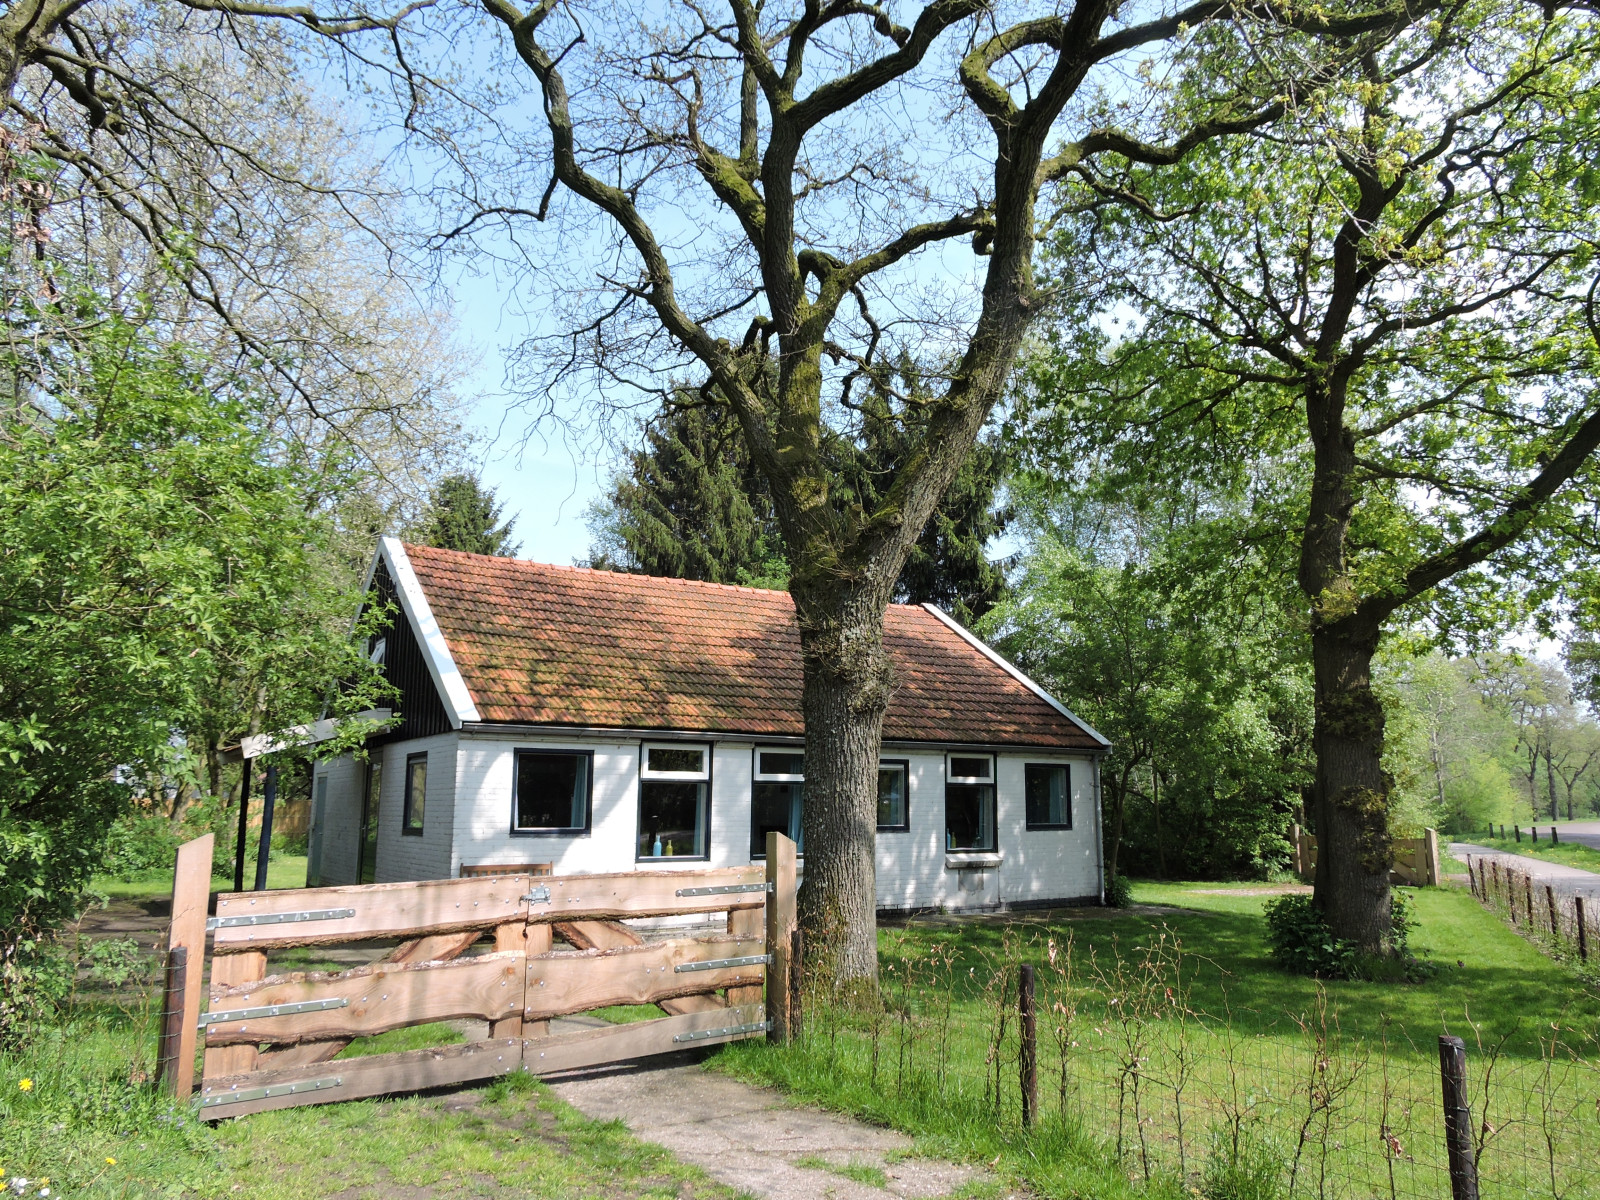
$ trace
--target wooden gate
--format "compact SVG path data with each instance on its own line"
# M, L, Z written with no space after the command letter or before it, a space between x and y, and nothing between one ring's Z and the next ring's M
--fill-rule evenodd
M704 870L645 871L573 876L511 874L418 882L222 894L205 920L211 837L183 846L175 879L160 1075L177 1096L191 1095L197 1042L205 1051L198 1089L202 1117L216 1119L271 1109L470 1083L522 1068L541 1075L757 1036L785 1037L789 1028L796 885L794 842L770 833L766 865ZM487 1021L487 1039L421 1050L337 1058L353 1039L420 1024L465 1019ZM400 939L383 960L347 971L268 973L268 958L292 948ZM601 1007L656 1004L667 1016L551 1034L549 1021ZM726 932L643 938L625 919L725 913ZM198 1012L207 930L212 940L208 1011Z
M1438 832L1428 827L1421 838L1394 839L1392 845L1393 860L1390 877L1391 883L1414 886L1442 886ZM1317 838L1295 823L1291 828L1295 871L1307 883L1314 879L1317 859Z

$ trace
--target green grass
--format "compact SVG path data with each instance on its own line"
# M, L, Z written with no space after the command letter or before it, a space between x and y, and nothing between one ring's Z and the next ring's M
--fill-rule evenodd
M169 869L146 873L129 880L101 875L94 876L90 889L114 900L144 900L171 897L172 873ZM275 855L268 865L267 883L268 889L304 888L306 879L307 857L303 855ZM211 885L212 891L232 891L232 876L213 875ZM254 887L254 859L247 863L246 888Z
M796 1160L794 1165L806 1169L821 1170L864 1185L882 1189L887 1188L889 1180L885 1170L871 1164L857 1163L838 1164L816 1155L806 1155Z
M33 1179L29 1194L47 1177L52 1194L77 1200L235 1200L307 1200L336 1196L343 1200L430 1200L435 1197L526 1196L549 1200L622 1200L626 1198L733 1200L736 1194L661 1149L634 1139L620 1123L591 1121L560 1101L529 1075L506 1076L486 1088L382 1101L363 1101L276 1111L210 1125L197 1122L192 1109L161 1097L147 1081L155 1040L154 1023L111 1011L95 1011L35 1032L21 1050L0 1056L0 1177ZM364 1040L372 1051L405 1048L393 1035ZM430 1045L446 1040L435 1027L425 1036Z
M1459 889L1407 889L1419 924L1412 943L1438 969L1421 983L1327 982L1292 976L1274 967L1264 949L1261 895L1239 894L1240 885L1141 884L1135 886L1135 902L1176 909L1160 916L1141 913L919 923L880 932L880 959L888 1011L855 1011L811 1001L801 1042L782 1048L747 1042L730 1046L714 1061L718 1069L783 1087L797 1097L899 1128L915 1137L918 1152L995 1163L1001 1176L1045 1196L1166 1196L1195 1187L1207 1158L1210 1134L1235 1094L1244 1120L1287 1161L1314 1084L1347 1073L1349 1084L1328 1115L1329 1170L1348 1174L1354 1189L1388 1190L1376 1122L1407 1146L1399 1186L1433 1190L1439 1178L1437 1034L1448 1029L1467 1038L1475 1084L1497 1046L1493 1121L1502 1131L1485 1155L1486 1179L1507 1187L1537 1181L1541 1112L1572 1127L1557 1130L1559 1171L1581 1175L1571 1196L1600 1195L1600 1169L1589 1167L1593 1149L1568 1136L1593 1119L1600 1088L1593 1035L1600 1026L1600 998L1575 973L1545 957ZM1014 992L1001 992L1021 960L1038 964L1042 1123L1023 1131L1018 1114ZM1119 1080L1126 1032L1140 1041L1136 1074L1143 1089L1137 1112ZM1584 1060L1550 1067L1540 1049L1557 1025ZM1144 949L1174 935L1183 946L1181 971L1169 960L1146 969ZM1066 1105L1056 1103L1063 1064L1053 1032L1068 1028ZM1074 965L1071 981L1047 965L1049 942L1062 963L1069 941ZM996 1022L1003 1010L1009 1024L994 1066Z
M1508 853L1517 854L1590 871L1600 874L1600 852L1582 844L1564 842L1554 845L1549 842L1546 829L1537 844L1525 836L1519 844L1513 839L1483 839L1472 837L1466 839L1474 844Z

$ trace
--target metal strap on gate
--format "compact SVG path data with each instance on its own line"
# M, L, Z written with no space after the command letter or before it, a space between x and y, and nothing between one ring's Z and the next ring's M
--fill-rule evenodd
M519 898L526 903L549 903L551 899L551 894L548 887L540 886L534 888Z
M766 882L676 889L675 895L679 897L693 897L728 894L760 892L769 892L773 890L773 884Z
M203 1028L212 1023L224 1023L348 1007L349 999L344 997L229 1010L213 1010L200 1015L198 1027Z
M233 1090L213 1095L205 1095L201 1101L201 1108L213 1107L230 1103L240 1102L313 1092L342 1086L342 1077L334 1077L290 1084L281 1084Z
M216 929L344 919L355 917L355 909L351 908L332 909L246 915L208 918L206 925L208 932Z
M721 959L697 961L677 964L674 968L675 973L681 973L716 970L736 967L771 964L772 958L771 954L760 954Z
M685 1043L724 1037L738 1036L744 1034L770 1031L771 1023L767 1021L750 1023L712 1029L693 1031L674 1035L674 1043Z

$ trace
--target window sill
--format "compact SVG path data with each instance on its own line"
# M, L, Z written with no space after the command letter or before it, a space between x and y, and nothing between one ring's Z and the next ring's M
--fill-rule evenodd
M1003 864L1003 854L999 852L957 851L947 851L945 859L946 870L980 870L997 868Z

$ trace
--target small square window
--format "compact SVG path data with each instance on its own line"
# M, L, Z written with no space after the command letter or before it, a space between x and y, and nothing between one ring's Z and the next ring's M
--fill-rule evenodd
M646 745L642 749L637 852L638 860L707 858L708 816L710 780L708 746Z
M976 781L991 782L993 778L993 759L987 756L958 756L952 755L949 759L948 779L960 781Z
M588 832L590 813L592 758L588 751L532 750L515 751L515 790L512 833L517 834L584 834Z
M909 828L908 809L908 789L909 763L905 761L886 761L880 763L878 778L878 793L877 826L879 830L905 830Z
M403 810L402 833L408 835L419 835L423 833L426 791L427 753L409 755L406 761L405 788Z
M756 775L761 778L789 778L804 781L804 752L776 751L760 751L758 755Z
M1071 775L1069 767L1063 764L1026 764L1025 769L1025 798L1026 824L1029 829L1072 829L1071 793Z

